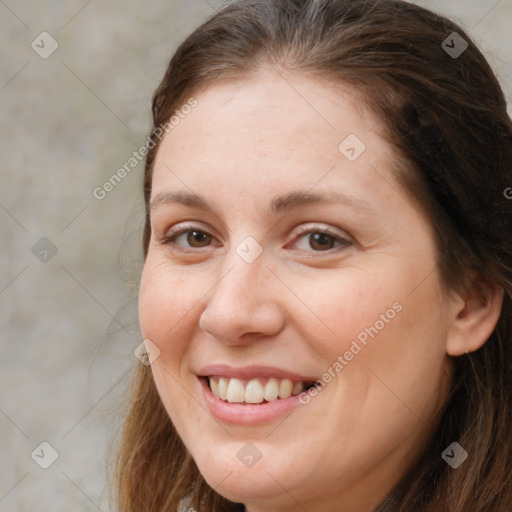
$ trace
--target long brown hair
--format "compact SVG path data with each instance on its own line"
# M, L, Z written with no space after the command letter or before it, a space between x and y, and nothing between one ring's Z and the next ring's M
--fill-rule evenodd
M392 170L432 225L437 248L438 266L444 288L459 291L468 287L467 276L476 271L482 279L496 282L505 290L502 311L496 328L481 350L456 358L451 391L445 403L441 420L420 460L378 507L378 512L511 512L512 504L512 201L505 196L512 185L512 127L502 90L486 59L460 26L423 8L398 0L241 0L230 3L194 31L176 50L163 79L154 94L152 103L154 148L147 155L144 182L146 214L143 238L144 259L147 254L151 228L148 207L152 181L152 168L161 137L161 127L195 93L219 80L247 77L261 65L277 70L291 70L357 89L363 101L382 120L377 130L395 148L396 162ZM180 501L189 495L197 512L237 511L240 507L222 497L207 485L175 430L159 398L149 367L139 364L134 376L130 405L121 433L114 484L119 512L177 512ZM457 470L451 469L441 458L442 451L455 440L471 455ZM463 49L454 32L469 45L461 55L449 54L449 48Z

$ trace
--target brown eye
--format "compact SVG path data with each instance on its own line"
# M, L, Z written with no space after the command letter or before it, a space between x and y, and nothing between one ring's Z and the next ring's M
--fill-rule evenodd
M338 234L332 233L324 228L314 227L309 229L301 230L296 238L296 242L294 242L294 247L307 252L324 252L337 248L342 249L351 246L352 242Z
M207 243L211 241L211 236L204 232L196 230L186 232L187 236L186 238L187 242L192 247L202 247L209 244Z
M322 250L331 249L334 245L336 241L334 237L325 233L318 232L309 235L309 240L310 246L314 249Z
M172 230L166 235L162 241L164 244L182 247L199 248L208 246L211 242L213 238L211 235L203 231L194 229L183 228L178 230ZM183 237L185 242L178 243L178 240Z

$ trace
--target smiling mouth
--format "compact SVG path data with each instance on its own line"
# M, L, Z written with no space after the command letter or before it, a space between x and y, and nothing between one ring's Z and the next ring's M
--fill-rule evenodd
M249 380L245 380L220 376L210 376L206 378L207 384L215 397L226 402L233 403L262 404L288 398L297 395L313 386L316 383L312 381L293 381L286 378L282 379L276 378L256 378Z

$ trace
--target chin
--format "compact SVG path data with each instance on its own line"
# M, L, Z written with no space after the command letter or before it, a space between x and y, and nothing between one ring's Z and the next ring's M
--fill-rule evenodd
M276 465L277 461L268 459L263 456L251 467L246 467L237 457L233 457L233 449L232 445L227 445L225 450L220 449L213 453L203 453L198 457L194 459L199 470L206 481L214 490L229 500L236 502L244 502L248 500L268 500L282 493L284 488L289 487L288 476ZM238 445L235 452L240 451ZM282 487L277 483L281 483Z

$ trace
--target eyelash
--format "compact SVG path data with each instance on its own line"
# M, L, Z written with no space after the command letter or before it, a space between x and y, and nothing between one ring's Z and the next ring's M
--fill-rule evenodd
M305 252L323 253L327 253L329 254L337 248L346 248L352 246L353 242L346 238L344 238L328 229L320 226L311 227L299 229L295 236L298 240L299 239L309 234L323 234L333 238L337 244L339 245L328 249L315 251L315 250ZM189 250L196 251L205 248L205 247L196 248L190 247L185 248L175 243L175 240L180 236L194 231L208 235L214 238L211 234L204 230L200 229L196 226L186 226L182 227L173 228L167 232L165 236L161 239L161 243L165 245L171 245L179 249L176 250L188 252Z

